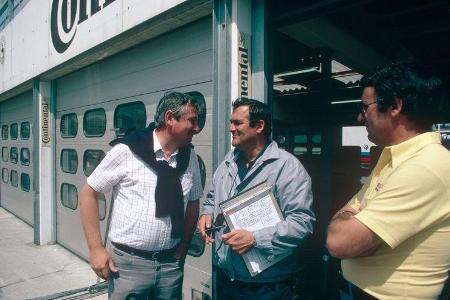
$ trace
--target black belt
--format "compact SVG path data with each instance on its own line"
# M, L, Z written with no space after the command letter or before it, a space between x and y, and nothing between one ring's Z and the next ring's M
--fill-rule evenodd
M351 286L352 294L354 300L376 300L378 299L374 297L367 293L363 290L356 286L352 284Z
M111 242L113 246L120 250L129 254L132 255L138 256L144 258L155 260L166 258L171 258L175 257L175 251L177 247L175 247L171 249L166 249L158 251L150 251L138 249L133 248L123 244L112 242Z

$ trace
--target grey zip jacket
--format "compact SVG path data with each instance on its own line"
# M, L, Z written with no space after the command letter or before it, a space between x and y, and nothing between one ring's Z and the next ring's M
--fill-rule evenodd
M290 254L290 255L252 278L241 256L236 253L228 246L223 243L221 237L223 233L229 232L228 226L215 234L215 253L213 253L213 264L227 274L230 278L248 282L271 282L283 280L299 270L299 258L291 255L312 233L315 220L315 216L311 208L313 198L312 194L311 179L298 159L286 151L279 148L276 142L271 141L258 157L241 182L238 172L237 160L242 153L237 149L230 151L215 172L206 201L203 205L201 215L211 215L215 220L220 211L219 204L233 196L264 181L270 185L281 210L285 220L272 227L253 232L256 242L256 246L270 261L279 255Z

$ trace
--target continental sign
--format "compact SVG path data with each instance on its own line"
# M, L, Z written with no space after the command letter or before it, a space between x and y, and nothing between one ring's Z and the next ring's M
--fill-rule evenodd
M103 9L115 1L116 0L105 0L102 6L99 0L53 0L51 7L51 20L50 25L51 37L54 48L59 53L64 53L71 44L74 39L77 32L77 26L92 17L93 17ZM88 1L90 3L88 12Z

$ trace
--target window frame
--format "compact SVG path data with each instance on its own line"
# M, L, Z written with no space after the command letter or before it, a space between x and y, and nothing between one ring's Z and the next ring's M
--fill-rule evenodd
M12 147L11 146L9 153L9 158L10 162L14 164L18 164L19 156L19 154L18 147L14 147L16 146ZM13 160L13 156L12 158L13 152L17 153L16 154L15 160ZM14 150L16 151L13 151Z
M62 182L60 186L60 198L61 204L62 206L75 211L76 210L77 210L79 200L78 199L78 192L77 187L73 184L65 182ZM74 187L76 196L76 204L74 208L73 208L69 206L64 204L63 197L63 186L64 186L66 185L69 187ZM67 190L68 192L70 191L68 190Z
M31 161L31 152L29 148L27 147L23 147L21 148L20 149L19 159L21 164L21 165L28 166L30 165ZM23 159L23 154L24 150L27 150L28 152L28 163L26 164L24 163L22 157Z
M9 160L9 150L7 146L2 146L2 161L4 162L8 162ZM6 150L6 161L4 158L4 150Z
M10 170L10 182L11 186L18 188L16 187L18 187L18 183L19 177L18 172L15 170ZM15 183L17 184L13 184L13 173L15 174L17 182Z
M72 138L76 138L78 134L78 117L76 113L68 113L63 115L62 115L60 119L60 132L61 138L66 139ZM76 123L76 127L75 134L74 136L65 136L63 135L62 126L63 121L62 121L65 116L75 116Z
M101 161L102 161L106 154L102 149L86 149L83 154L83 172L87 177L91 175L92 173L96 168ZM87 153L90 152L101 152L103 153L102 157L98 162L94 169L89 173L88 173L86 169L87 157Z
M2 170L2 182L6 184L10 183L9 182L9 178L10 174L8 169L3 167ZM4 176L5 172L6 170L6 175L7 177L6 182Z
M193 91L185 93L190 96L192 100L196 103L199 109L198 114L198 125L201 132L204 127L206 123L206 118L207 114L206 103L204 95L198 91Z
M135 105L142 105L144 113L144 124L142 128L146 128L147 118L147 113L145 105L142 101L132 101L134 102L123 103L116 106L114 110L113 119L113 126L116 136L117 137L121 137L125 135L126 133L130 128L126 128L122 133L120 129L117 125L118 121L118 113L119 109L123 109L123 107ZM136 127L135 129L142 129L137 127Z
M29 140L31 135L31 126L29 121L23 121L25 122L21 122L20 127L20 139L25 140ZM23 128L25 124L29 124L27 125L28 127L28 136L26 137L24 137L23 132Z
M19 128L18 123L15 122L10 124L10 139L13 140L17 140L19 136ZM11 134L13 133L13 126L15 129L15 135Z
M104 136L105 132L106 132L107 122L106 112L104 108L93 108L95 109L91 109L84 112L83 119L83 133L85 137L100 137ZM89 136L86 132L86 117L88 113L96 112L97 111L102 111L104 116L104 121L105 119L103 131L101 134L89 134Z
M70 174L76 174L78 170L78 166L79 162L78 158L78 154L76 150L77 149L69 148L62 148L60 154L60 168L62 172ZM68 151L72 151L75 153L76 159L76 167L74 171L66 171L63 166L63 157L64 157L63 153Z
M3 124L5 125L2 125L2 140L8 140L9 138L9 126L7 124Z
M29 192L31 188L31 178L29 174L28 173L22 172L20 175L20 184L21 190L25 192ZM28 190L24 189L23 180L24 174L27 178L28 176Z

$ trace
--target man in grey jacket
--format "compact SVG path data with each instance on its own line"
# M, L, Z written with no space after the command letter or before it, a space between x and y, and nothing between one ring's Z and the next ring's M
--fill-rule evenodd
M238 99L233 104L233 110L230 120L230 131L232 135L232 145L236 148L229 152L216 171L198 222L198 228L206 243L215 243L215 252L213 256L213 264L218 269L217 292L218 299L289 299L294 295L290 277L299 270L299 261L294 256L294 250L312 234L315 217L311 208L312 202L311 179L302 165L293 155L279 148L276 142L270 140L271 128L271 116L267 105L253 99ZM223 227L213 236L208 229L214 224L219 229L223 224L223 217L220 213L219 204L233 196L264 181L270 186L285 219L274 226L251 232L244 229L229 230L227 226ZM288 256L252 278L241 256L254 247L258 248L269 261L281 256Z

